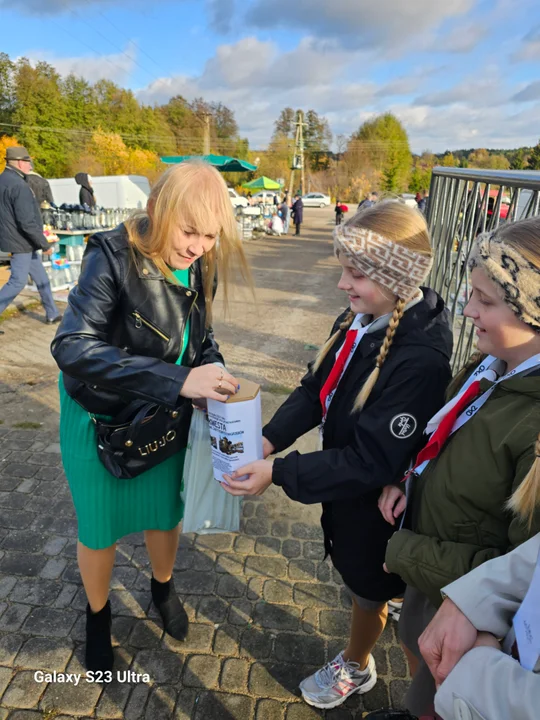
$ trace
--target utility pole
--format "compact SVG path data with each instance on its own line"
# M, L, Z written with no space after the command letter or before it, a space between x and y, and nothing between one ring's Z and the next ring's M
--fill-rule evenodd
M210 139L211 117L212 117L211 113L205 112L201 113L203 125L203 155L210 155Z
M305 170L304 147L304 127L308 126L304 121L304 114L302 110L298 110L296 116L296 121L295 144L290 179L289 189L292 197L294 194L294 178L295 170L300 170L301 176L300 195L305 194Z

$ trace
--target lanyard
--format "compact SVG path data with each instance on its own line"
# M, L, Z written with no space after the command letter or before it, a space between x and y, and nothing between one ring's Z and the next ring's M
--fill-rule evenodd
M540 365L540 354L536 354L522 363L515 369L495 380L491 386L478 398L458 417L451 431L450 435L452 435L469 421L485 404L497 386L501 383L516 375L523 373ZM430 420L426 429L432 433L436 428L440 420L468 389L472 383L483 378L490 379L494 376L493 366L498 360L490 355L484 362L479 365L463 387L459 395L455 398ZM415 474L420 475L428 465L429 461L427 461L415 469Z
M322 425L324 425L329 408L340 382L344 375L361 340L368 331L373 322L366 325L362 325L362 319L367 316L364 314L358 314L348 330L357 332L354 344L352 346L342 372L334 388L327 396L324 403ZM335 362L337 362L344 349L345 343L344 343L336 354Z

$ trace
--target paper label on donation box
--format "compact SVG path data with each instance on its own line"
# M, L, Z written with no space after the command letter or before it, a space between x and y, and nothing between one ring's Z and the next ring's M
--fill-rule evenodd
M238 469L250 463L263 458L261 398L259 385L250 381L239 379L240 389L236 395L229 398L225 404L212 400L208 400L208 416L212 449L212 459L214 471L214 478L219 482L224 482L223 475L233 473Z

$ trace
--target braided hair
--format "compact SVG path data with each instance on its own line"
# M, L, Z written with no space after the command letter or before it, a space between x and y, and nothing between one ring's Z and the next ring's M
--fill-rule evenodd
M393 342L397 329L405 311L407 301L402 299L398 299L394 308L385 337L376 360L375 366L364 384L357 397L353 408L353 412L362 410L366 403L380 374L380 371L387 357Z
M535 441L535 458L533 464L526 477L513 494L507 503L507 508L522 517L527 524L529 532L531 529L535 513L540 507L540 434Z
M336 342L343 330L348 330L350 327L355 317L355 313L353 311L349 311L340 325L337 331L331 336L320 350L312 366L312 373L315 374L320 368L324 360L331 349Z

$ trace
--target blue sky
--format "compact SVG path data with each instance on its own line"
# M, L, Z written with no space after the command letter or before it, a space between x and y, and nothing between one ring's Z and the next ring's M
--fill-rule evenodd
M248 137L253 148L266 147L276 118L283 107L314 109L327 117L335 136L348 135L373 114L390 110L404 122L414 151L477 147L508 147L536 144L540 137L540 3L534 0L447 0L443 2L409 3L399 0L120 0L0 0L1 49L11 56L50 61L62 73L73 71L93 81L104 76L132 89L146 103L163 102L175 94L223 102L234 109L242 134Z

